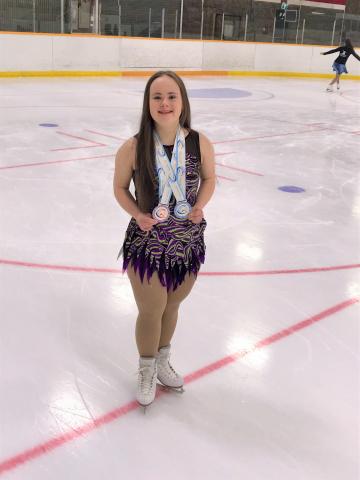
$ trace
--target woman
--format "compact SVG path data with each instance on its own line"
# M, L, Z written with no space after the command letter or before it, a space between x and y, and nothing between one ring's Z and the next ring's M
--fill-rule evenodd
M335 82L337 83L337 89L341 88L339 82L341 74L348 72L346 68L346 63L349 57L352 55L360 61L360 57L356 53L350 40L346 38L345 45L329 51L321 53L322 55L326 55L337 52L340 52L338 56L334 62L332 67L336 74L334 78L330 83L326 90L329 92L333 92L333 87L332 87Z
M138 402L144 406L151 404L156 396L156 378L167 387L182 389L183 377L175 371L169 361L171 340L175 331L180 303L190 294L205 255L204 232L206 225L203 215L203 209L213 195L215 184L214 152L210 141L203 135L191 129L190 120L190 106L186 90L181 78L171 71L159 71L148 80L144 94L143 108L139 132L123 144L116 155L114 181L114 194L120 206L131 215L123 246L123 270L128 273L138 310L135 334L138 351L140 356L137 395ZM135 198L130 194L129 187L132 179L135 186Z

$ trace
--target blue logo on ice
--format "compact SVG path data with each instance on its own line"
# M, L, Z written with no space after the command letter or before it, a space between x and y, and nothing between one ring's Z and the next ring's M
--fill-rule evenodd
M306 190L300 187L292 186L282 186L277 188L279 189L279 190L290 193L301 193L305 191Z

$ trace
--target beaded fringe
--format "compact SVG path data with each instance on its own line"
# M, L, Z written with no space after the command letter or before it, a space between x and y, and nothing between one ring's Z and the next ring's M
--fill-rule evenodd
M204 263L205 257L204 252L197 253L192 250L191 260L187 266L181 259L177 259L172 266L166 258L164 252L159 261L145 253L146 248L143 248L139 253L137 252L129 255L124 254L123 267L123 272L125 272L129 264L133 267L135 272L138 272L142 282L144 282L145 276L149 282L149 280L156 271L159 279L163 286L167 288L167 291L175 291L177 287L181 285L185 279L186 275L194 274L196 277L202 263Z

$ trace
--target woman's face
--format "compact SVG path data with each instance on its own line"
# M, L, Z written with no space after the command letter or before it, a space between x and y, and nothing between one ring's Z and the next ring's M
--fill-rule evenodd
M165 75L154 80L150 87L150 94L149 107L151 116L156 124L163 127L172 127L177 125L182 111L182 99L180 89L176 82L169 76Z

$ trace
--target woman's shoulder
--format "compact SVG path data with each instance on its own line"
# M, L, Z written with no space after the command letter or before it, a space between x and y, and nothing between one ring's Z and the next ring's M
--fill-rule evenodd
M136 152L137 140L135 136L126 140L120 147L117 152L116 157L116 161L121 163L125 162L131 164L134 169L135 163Z
M137 140L136 136L134 136L129 138L119 147L118 152L121 151L130 151L134 149L135 148L136 150Z

